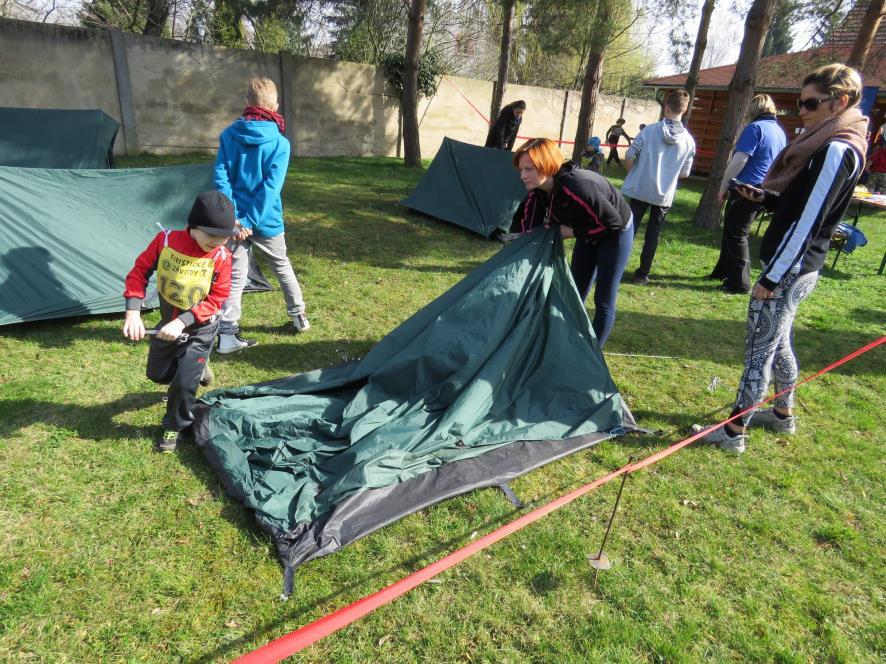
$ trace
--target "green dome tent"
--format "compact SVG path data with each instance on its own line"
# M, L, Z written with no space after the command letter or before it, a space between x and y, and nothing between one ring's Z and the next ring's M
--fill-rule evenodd
M0 107L0 166L10 166L61 169L102 169L111 167L113 146L120 124L101 110L37 109Z
M509 151L483 147L460 142L446 137L428 169L410 196L401 201L401 205L417 211L466 228L488 238L498 231L507 232L517 206L527 193L512 162L513 154Z
M635 428L634 420L614 386L566 264L557 227L519 237L449 290L384 337L362 360L254 385L207 393L197 407L195 429L197 443L232 497L253 512L261 527L274 539L290 585L294 568L310 559L327 554L416 510L473 489L497 485L549 462Z

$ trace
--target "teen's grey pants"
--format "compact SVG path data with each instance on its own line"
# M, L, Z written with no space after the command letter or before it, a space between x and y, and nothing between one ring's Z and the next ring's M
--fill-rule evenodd
M249 261L248 249L250 245L262 251L266 257L269 267L277 279L282 290L287 312L290 317L304 310L304 302L302 290L287 255L284 233L270 238L250 237L242 241L236 241L228 245L233 255L231 293L220 311L219 334L236 333L239 329L239 320L241 316L241 299L247 280Z

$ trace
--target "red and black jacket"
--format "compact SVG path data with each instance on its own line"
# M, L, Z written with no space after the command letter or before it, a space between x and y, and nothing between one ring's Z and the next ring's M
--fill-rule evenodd
M510 230L513 233L527 232L536 226L558 223L572 228L576 239L596 242L616 236L630 226L632 215L630 208L619 191L605 178L598 174L578 167L571 162L566 162L554 176L554 186L550 194L541 189L534 189L528 193L515 212Z
M186 328L192 325L204 323L217 314L230 293L232 257L229 251L223 246L206 253L191 236L188 230L174 231L163 230L138 257L133 268L126 277L124 294L127 310L139 310L145 297L146 288L151 275L156 272L161 314L161 326L177 317L184 322Z

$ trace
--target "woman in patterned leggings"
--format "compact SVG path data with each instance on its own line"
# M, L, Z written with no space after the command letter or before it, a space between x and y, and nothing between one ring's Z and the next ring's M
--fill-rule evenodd
M737 415L763 401L773 375L777 392L791 388L798 378L798 365L792 344L793 324L800 302L812 292L826 257L832 233L848 206L856 183L864 167L867 121L858 108L862 89L861 76L854 70L839 63L818 68L804 80L798 101L799 113L806 130L778 155L760 188L742 185L737 188L739 195L770 210L774 215L761 243L762 272L752 291L748 312L748 332L744 368L732 414ZM772 409L750 410L739 418L721 427L712 427L702 439L729 451L739 454L745 450L747 426L761 426L785 433L794 433L796 426L793 411L793 390L776 398ZM700 425L693 425L696 431L705 430Z

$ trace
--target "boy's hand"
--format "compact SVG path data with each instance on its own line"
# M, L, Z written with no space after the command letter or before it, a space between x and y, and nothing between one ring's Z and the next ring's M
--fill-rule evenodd
M235 239L238 241L242 241L246 239L254 233L251 228L244 227L239 221L235 221L235 229L237 232Z
M156 336L160 339L169 342L176 341L182 333L185 327L184 323L180 318L176 318L159 329Z
M125 313L125 319L122 331L125 338L135 341L139 341L145 337L145 329L139 310L127 310Z
M573 228L560 224L560 233L562 238L566 239L575 237L574 233Z

